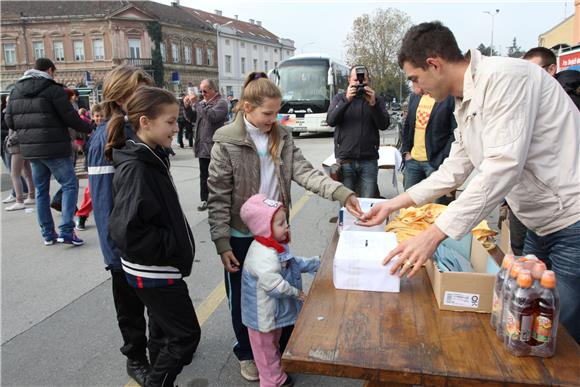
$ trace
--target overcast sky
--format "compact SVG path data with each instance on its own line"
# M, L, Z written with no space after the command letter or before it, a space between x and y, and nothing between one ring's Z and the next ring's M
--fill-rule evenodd
M441 21L453 31L462 50L478 46L481 42L489 46L491 38L491 16L482 12L500 10L495 17L494 28L494 47L505 54L514 37L523 50L537 46L538 36L574 13L574 0L544 1L519 1L487 2L465 1L364 1L324 0L295 0L291 1L265 0L240 1L222 0L182 0L180 4L210 12L218 9L223 12L223 16L232 17L237 14L241 20L253 19L262 21L264 27L280 37L290 38L295 41L296 53L305 52L319 52L328 54L342 61L346 56L344 45L345 39L351 28L353 20L364 13L372 14L377 8L396 8L405 12L409 15L413 23L436 20ZM156 0L169 5L172 0Z

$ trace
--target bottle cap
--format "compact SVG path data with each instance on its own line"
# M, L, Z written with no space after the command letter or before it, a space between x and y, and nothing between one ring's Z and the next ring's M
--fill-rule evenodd
M510 254L506 255L505 255L503 260L502 263L502 269L509 269L514 262L514 256Z
M550 270L545 270L541 278L541 286L547 288L555 288L556 286L556 277L554 272Z
M542 275L546 269L546 266L544 262L539 261L534 263L532 270L532 277L536 280L540 280L542 276Z
M532 279L530 271L525 269L521 269L523 270L520 270L517 279L517 283L519 287L524 288L529 288L532 284Z
M518 275L520 270L523 269L523 263L519 262L517 262L513 264L510 272L510 277L516 279Z
M527 254L529 255L525 255L524 258L526 258L528 260L538 261L539 259L533 254Z

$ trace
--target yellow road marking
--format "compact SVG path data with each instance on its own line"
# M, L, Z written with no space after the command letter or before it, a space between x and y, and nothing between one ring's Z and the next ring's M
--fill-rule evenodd
M196 312L200 326L202 326L215 311L224 300L226 297L225 284L222 280L201 304L196 308ZM312 196L314 195L307 190L304 195L292 206L289 218L291 220L297 215ZM138 383L131 379L124 387L139 387Z

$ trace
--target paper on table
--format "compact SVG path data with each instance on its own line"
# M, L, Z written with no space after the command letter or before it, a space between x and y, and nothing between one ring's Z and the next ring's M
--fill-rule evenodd
M390 268L394 263L394 259L386 266L381 265L383 260L389 252L397 246L397 241L394 233L372 233L361 231L343 231L340 236L335 254L333 276L334 285L338 289L363 290L369 291L400 292L400 277L390 274Z

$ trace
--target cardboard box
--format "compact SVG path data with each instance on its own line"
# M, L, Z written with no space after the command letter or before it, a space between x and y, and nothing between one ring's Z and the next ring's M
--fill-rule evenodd
M390 274L390 270L394 262L392 261L384 267L382 263L384 258L397 244L395 233L359 231L343 231L339 238L333 264L333 282L336 289L387 292L400 292L400 278L396 275Z
M506 254L513 254L513 251L511 249L510 232L510 228L509 221L510 220L506 219L502 221L500 233L499 239L500 238L498 245L503 253Z
M440 272L431 259L425 265L440 310L463 311L486 313L491 312L494 285L497 272L499 268L494 260L477 240L469 234L459 241L447 238L443 243L459 252L465 257L469 259L475 272Z

